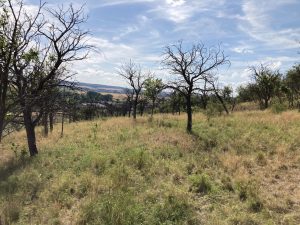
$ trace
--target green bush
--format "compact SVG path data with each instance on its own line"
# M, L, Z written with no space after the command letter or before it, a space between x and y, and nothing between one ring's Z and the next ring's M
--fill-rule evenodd
M223 110L223 108L221 104L219 103L211 102L207 105L207 109L204 112L204 113L207 117L207 120L210 121L210 119L217 116L222 114Z

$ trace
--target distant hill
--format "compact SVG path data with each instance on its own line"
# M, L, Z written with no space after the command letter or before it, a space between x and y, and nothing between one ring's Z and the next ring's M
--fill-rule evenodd
M93 84L87 83L79 82L78 81L77 86L87 91L92 91L104 93L111 93L124 94L126 90L126 88L118 86L105 85L99 84Z

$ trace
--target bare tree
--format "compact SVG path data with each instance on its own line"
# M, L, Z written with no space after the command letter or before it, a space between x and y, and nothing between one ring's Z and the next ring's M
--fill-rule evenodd
M179 42L178 44L165 47L163 54L164 56L162 63L170 72L175 77L169 82L168 87L174 89L178 91L184 96L186 104L186 110L188 119L187 122L187 131L190 132L192 131L192 94L198 91L205 91L210 90L208 87L204 87L204 85L209 78L212 82L215 72L219 66L223 65L229 62L223 51L222 52L219 45L217 48L208 48L201 44L196 44L189 48L185 48L182 42Z
M137 112L137 108L140 96L146 80L150 75L150 71L149 73L143 73L141 67L130 60L129 62L122 65L118 72L118 74L126 80L131 87L133 92L133 100L132 104L133 108L133 118L136 119Z
M75 9L71 5L66 9L63 8L44 10L44 5L41 4L38 11L34 16L27 14L21 1L17 10L11 4L10 7L14 20L18 19L15 15L21 13L25 18L18 22L18 45L14 48L13 57L13 75L12 84L17 94L17 98L22 109L22 113L26 130L27 137L30 155L34 157L38 152L36 144L35 127L44 114L45 108L42 102L46 100L52 90L58 86L65 80L69 78L69 74L64 72L67 63L84 59L87 55L86 50L90 47L85 43L85 39L88 33L80 28L80 24L84 23L86 19L83 15L83 8ZM49 13L48 20L44 19L43 13Z

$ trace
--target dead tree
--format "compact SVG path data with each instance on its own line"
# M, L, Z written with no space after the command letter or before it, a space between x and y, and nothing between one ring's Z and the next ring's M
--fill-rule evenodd
M133 99L132 103L133 109L133 118L136 119L137 112L137 108L140 96L146 80L150 75L150 71L148 74L142 72L142 71L141 67L130 60L130 62L123 65L121 67L118 72L118 74L126 80L132 89L133 93Z
M190 132L192 131L192 94L198 91L204 91L204 83L208 78L213 76L215 71L221 66L229 62L223 51L222 52L219 45L217 48L208 48L201 44L196 44L189 48L185 47L181 41L178 44L165 47L163 54L164 58L162 62L166 69L168 69L174 78L169 81L168 87L175 90L179 92L184 96L186 105L187 118L187 131ZM209 90L208 86L205 90Z

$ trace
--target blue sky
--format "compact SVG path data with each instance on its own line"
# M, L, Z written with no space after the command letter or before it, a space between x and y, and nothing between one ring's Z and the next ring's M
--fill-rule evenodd
M86 27L91 31L90 42L101 50L97 53L93 52L86 61L76 63L72 68L78 73L77 80L84 82L125 86L126 82L121 79L116 72L119 66L130 59L140 63L143 68L152 70L163 79L168 76L167 71L161 70L160 60L164 46L175 43L179 40L183 40L186 44L201 42L208 46L220 44L231 62L230 68L226 67L219 70L220 84L229 84L235 87L248 81L250 76L247 67L261 63L268 63L279 69L283 73L295 64L300 62L300 0L294 0L188 0L89 0L85 1L77 0L66 0L63 4L73 3L79 5L86 3L85 9L89 18ZM55 5L62 4L62 1L54 0L48 0L49 5ZM26 0L28 4L32 5L36 4L37 0Z

